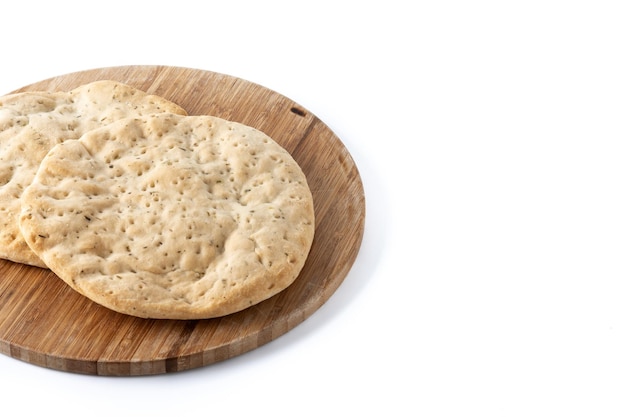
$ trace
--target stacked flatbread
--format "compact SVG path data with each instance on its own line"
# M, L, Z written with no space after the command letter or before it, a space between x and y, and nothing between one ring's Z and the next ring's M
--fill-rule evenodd
M104 82L64 93L27 93L0 98L0 161L2 184L3 233L0 258L47 267L78 292L100 304L118 312L146 318L199 319L227 315L258 303L291 286L303 267L314 237L313 201L304 173L288 152L268 136L252 127L210 116L190 116L174 103L134 90L128 97L142 98L140 103L119 107L130 100L113 100L116 105L88 105L98 98L88 97L96 86L106 86L107 91L131 87ZM79 124L88 117L93 123Z

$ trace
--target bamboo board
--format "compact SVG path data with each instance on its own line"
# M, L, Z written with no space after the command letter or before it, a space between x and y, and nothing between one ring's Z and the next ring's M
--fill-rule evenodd
M314 199L316 218L316 234L307 262L295 283L274 297L238 313L216 319L187 321L142 319L117 313L100 306L73 291L50 271L6 261L0 260L0 353L40 366L75 373L102 375L144 375L168 373L201 367L239 355L274 340L305 320L329 299L342 282L356 259L364 232L365 210L364 190L358 170L351 156L340 140L323 122L302 106L278 93L240 78L197 69L160 66L126 66L95 69L63 75L26 86L17 91L67 90L98 79L116 80L176 102L192 114L208 114L247 124L265 132L290 152L306 174Z

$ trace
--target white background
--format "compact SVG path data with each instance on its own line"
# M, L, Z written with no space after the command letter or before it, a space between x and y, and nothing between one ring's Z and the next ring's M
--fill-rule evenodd
M98 67L138 64L159 64L198 68L241 77L282 93L316 114L342 139L360 169L367 200L366 228L361 252L345 281L332 298L308 320L272 343L228 361L188 372L150 377L114 378L76 375L42 368L0 355L0 403L3 410L91 415L286 415L485 416L624 416L626 409L626 13L619 1L359 1L264 1L38 2L19 0L1 6L0 95L45 78Z

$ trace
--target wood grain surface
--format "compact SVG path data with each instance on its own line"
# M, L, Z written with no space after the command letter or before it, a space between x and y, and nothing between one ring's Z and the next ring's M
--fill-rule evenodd
M307 262L295 283L274 297L238 313L216 319L187 321L142 319L117 313L100 306L75 292L48 270L0 260L0 353L40 366L77 373L103 375L148 375L186 370L204 366L239 355L274 340L305 320L329 299L342 282L355 261L364 232L365 208L364 190L358 170L351 156L338 137L318 118L302 106L276 92L251 82L227 75L196 69L159 66L126 66L95 69L63 75L26 86L17 91L68 90L88 82L101 79L117 80L151 93L160 95L182 106L191 114L209 114L250 125L267 133L290 152L306 174L313 195L316 215L316 234Z

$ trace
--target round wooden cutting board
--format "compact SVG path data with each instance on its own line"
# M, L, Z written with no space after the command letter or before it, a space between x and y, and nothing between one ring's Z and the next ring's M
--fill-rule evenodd
M364 190L357 167L344 145L326 125L302 106L271 90L235 77L197 69L159 66L129 66L97 69L63 75L24 87L17 91L68 90L95 80L112 79L169 99L186 109L190 115L208 114L250 125L268 134L290 152L306 174L314 199L316 222L315 238L307 261L298 279L284 291L257 305L235 314L215 319L186 321L142 319L117 313L96 304L75 292L48 270L0 260L0 353L40 366L78 373L104 375L149 375L192 369L236 356L276 339L308 318L332 295L342 282L355 261L364 232L365 206Z

